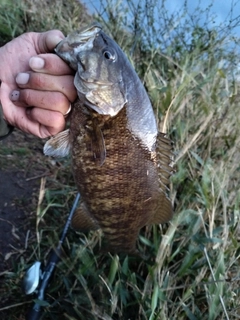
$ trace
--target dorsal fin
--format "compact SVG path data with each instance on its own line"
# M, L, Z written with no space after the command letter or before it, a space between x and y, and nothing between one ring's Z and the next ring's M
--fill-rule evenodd
M158 224L163 223L169 221L172 217L173 211L171 202L168 196L169 190L169 181L173 171L172 164L173 159L172 144L171 140L167 138L165 134L159 132L157 136L156 147L156 154L158 169L158 173L160 189L161 191L159 197L159 204L157 209L154 215L148 224Z

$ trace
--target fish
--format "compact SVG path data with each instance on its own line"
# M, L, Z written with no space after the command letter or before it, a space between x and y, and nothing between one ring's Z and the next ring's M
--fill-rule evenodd
M100 24L95 23L87 27L72 32L56 46L55 51L75 72L74 83L78 96L72 107L69 128L48 140L44 146L44 155L56 157L63 157L71 154L73 176L78 190L81 195L81 201L72 219L72 227L77 230L85 231L101 229L103 233L106 250L113 253L120 253L133 254L139 252L137 248L137 242L140 230L145 226L155 224L161 224L170 220L173 214L173 210L169 194L169 180L172 173L172 143L166 135L158 131L157 124L153 108L147 93L142 83L126 55L114 40L104 32Z

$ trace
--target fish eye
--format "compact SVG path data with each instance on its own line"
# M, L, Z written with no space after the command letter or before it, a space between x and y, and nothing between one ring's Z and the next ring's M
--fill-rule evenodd
M113 62L116 58L115 55L116 54L109 51L110 50L105 50L104 52L103 50L103 56L108 60L112 60Z

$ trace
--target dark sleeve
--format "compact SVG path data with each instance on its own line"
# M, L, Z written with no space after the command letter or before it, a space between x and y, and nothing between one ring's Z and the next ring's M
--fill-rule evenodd
M0 140L1 140L8 136L13 130L13 126L10 125L4 120L3 116L3 112L2 107L0 102Z

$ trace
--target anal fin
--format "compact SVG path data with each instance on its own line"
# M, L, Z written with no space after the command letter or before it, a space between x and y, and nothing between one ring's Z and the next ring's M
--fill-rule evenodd
M85 232L87 231L100 229L99 228L99 225L91 215L87 209L84 203L85 202L81 202L79 207L76 210L74 214L71 223L71 227L72 225L73 229Z

